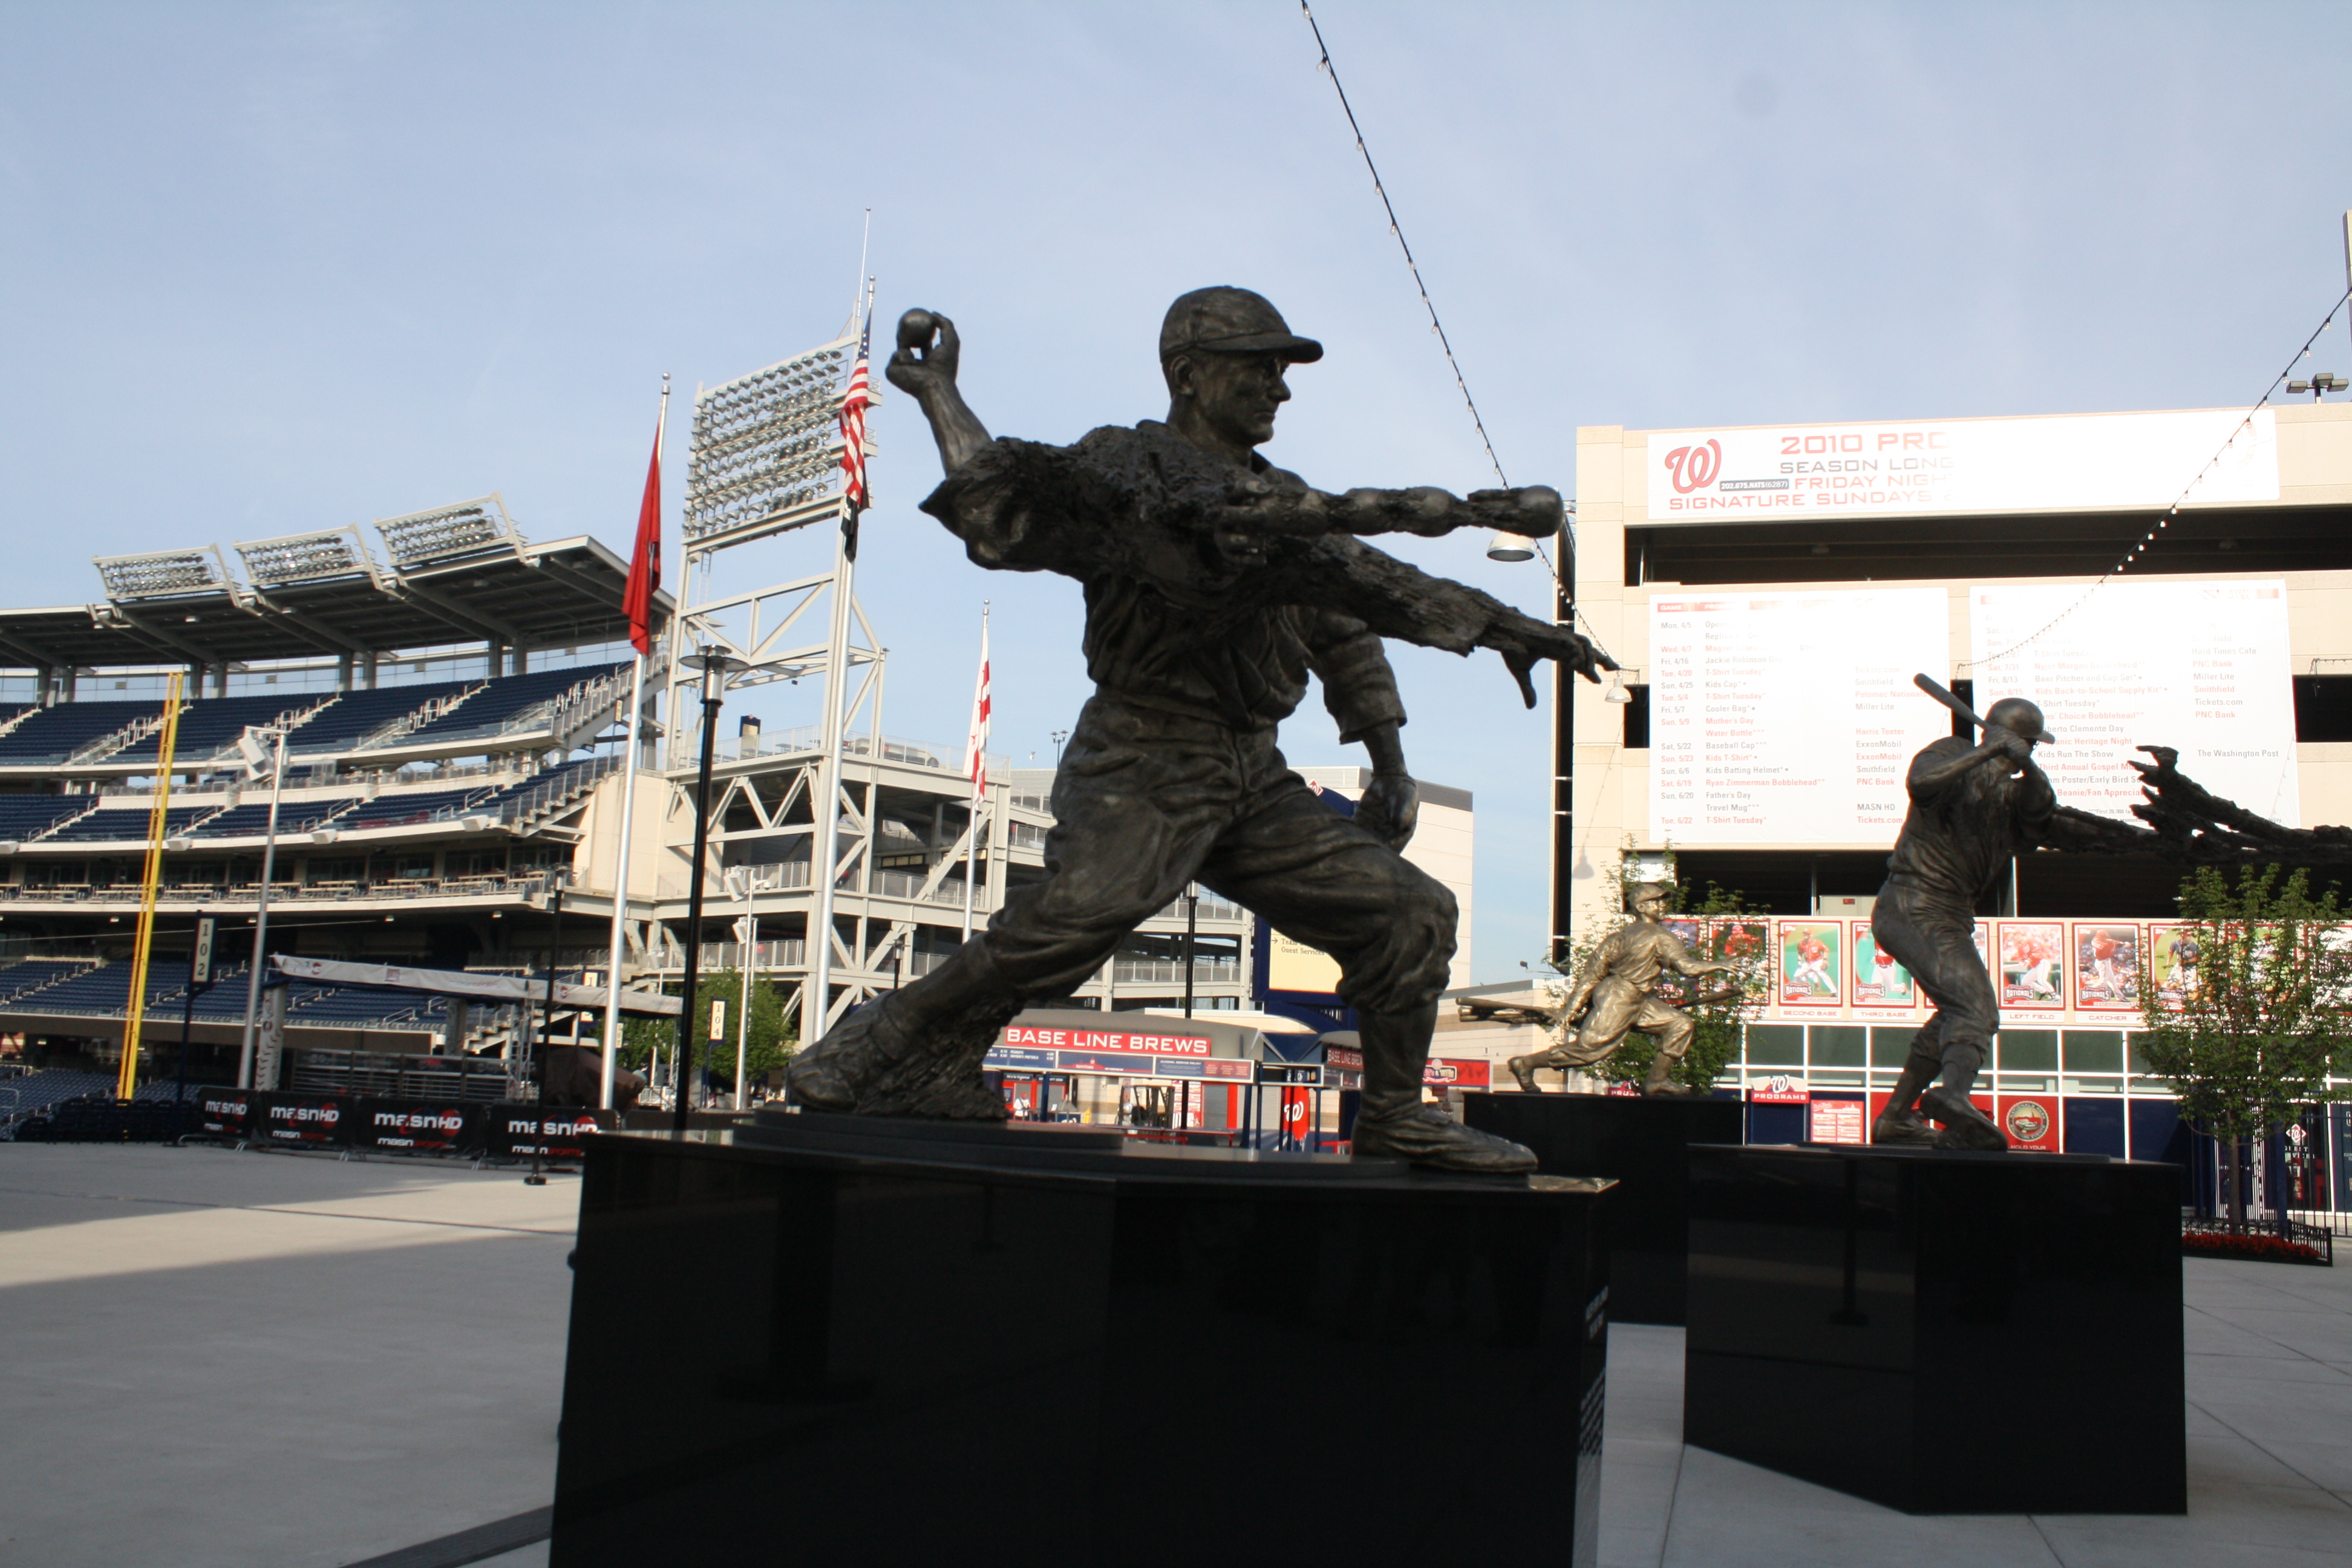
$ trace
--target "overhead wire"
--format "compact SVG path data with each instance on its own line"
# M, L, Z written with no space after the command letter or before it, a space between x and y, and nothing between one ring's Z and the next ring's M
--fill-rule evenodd
M2332 305L2324 320L2276 375L2209 461L2197 473L2171 504L2113 568L2105 573L2075 600L2041 628L2000 652L1987 655L1982 660L1961 661L1963 668L1980 668L2008 658L2050 632L2078 610L2111 581L2126 574L2134 559L2152 545L2202 482L2253 426L2253 420L2317 342L2332 327L2336 315L2352 299L2352 286Z
M1432 331L1439 342L1499 484L1509 489L1507 478L1425 282L1390 196L1307 0L1301 0L1301 14L1309 24L1318 52L1318 69L1329 78L1364 163L1430 321ZM1572 622L1581 623L1597 649L1607 655L1587 617L1573 604L1572 590L1569 595ZM1559 571L1538 540L1534 546L1557 584L1562 583ZM1573 550L1574 524L1572 517L1564 524Z

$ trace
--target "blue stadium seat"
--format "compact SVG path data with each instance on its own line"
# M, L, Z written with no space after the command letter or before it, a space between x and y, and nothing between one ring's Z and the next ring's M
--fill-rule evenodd
M0 765L16 766L61 763L79 749L139 720L161 715L161 700L73 701L57 704L27 717L14 730L0 737Z
M184 760L210 757L234 742L247 727L269 723L289 709L305 710L322 700L322 695L273 694L263 696L247 696L194 700L184 707L175 738L175 758ZM109 757L109 761L151 761L160 756L161 731Z
M269 802L265 798L258 801L249 800L193 827L187 836L195 839L264 836L268 830ZM306 832L326 825L361 802L361 796L349 796L280 802L278 830L281 837Z
M18 841L37 837L59 822L90 809L98 797L85 795L0 795L0 839Z
M463 693L479 682L455 681L404 685L343 693L290 733L289 742L289 756L313 755L348 751L373 733L434 701Z
M132 807L103 807L68 824L49 836L46 842L79 842L110 840L145 842L149 833L151 809L145 806ZM166 814L165 837L179 836L196 822L220 810L216 803L192 807L170 807Z
M581 686L613 676L626 666L615 664L538 671L493 679L450 711L402 739L402 744L497 733L508 723Z

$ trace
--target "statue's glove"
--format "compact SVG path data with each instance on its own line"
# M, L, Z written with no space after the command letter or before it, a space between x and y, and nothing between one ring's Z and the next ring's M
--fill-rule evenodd
M1404 773L1375 773L1357 806L1355 822L1390 848L1401 852L1410 841L1417 825L1417 786L1412 778Z

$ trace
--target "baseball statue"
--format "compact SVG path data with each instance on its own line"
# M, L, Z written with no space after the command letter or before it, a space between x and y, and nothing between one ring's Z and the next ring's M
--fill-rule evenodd
M1675 889L1672 883L1652 881L1636 886L1628 900L1635 918L1601 941L1553 1017L1550 1049L1509 1059L1507 1065L1523 1091L1539 1092L1533 1074L1539 1068L1588 1068L1608 1058L1635 1030L1651 1037L1656 1047L1641 1092L1653 1096L1689 1093L1669 1076L1688 1051L1696 1028L1693 1019L1655 994L1658 982L1667 971L1686 977L1733 972L1731 963L1699 959L1660 919L1670 910ZM1715 1002L1738 994L1736 987L1696 999Z
M1453 496L1438 489L1319 491L1258 455L1290 393L1287 374L1324 354L1255 292L1224 286L1186 293L1167 310L1157 350L1171 403L1166 420L1098 428L1068 447L990 437L958 389L960 341L952 321L932 310L905 315L887 376L925 410L947 478L923 504L986 569L1056 572L1082 584L1087 611L1082 649L1096 689L1076 721L1054 782L1045 880L1019 889L948 963L838 1022L793 1061L787 1083L803 1108L872 1115L1003 1118L980 1068L999 1031L1028 1002L1066 996L1108 959L1125 935L1196 880L1339 962L1339 993L1358 1013L1366 1073L1353 1149L1451 1170L1532 1171L1528 1150L1455 1122L1423 1102L1423 1068L1455 939L1456 909L1448 890L1399 854L1414 831L1418 800L1399 735L1406 719L1382 642L1390 637L1458 653L1495 649L1531 707L1535 666L1554 659L1594 680L1613 665L1572 630L1531 618L1472 588L1425 574L1362 542L1388 531L1435 536L1466 526L1549 538L1563 525L1560 496L1541 487ZM1276 728L1304 699L1312 674L1343 741L1366 747L1373 775L1352 820L1320 804L1276 748Z
M1871 1126L1871 1142L2000 1152L2011 1147L2000 1127L1971 1102L1968 1093L1989 1055L1999 1017L1998 993L1974 942L1974 905L2004 877L2014 857L2045 835L2056 806L2053 789L2032 759L2034 745L2051 738L2037 705L2021 699L2003 699L1980 719L1964 702L1923 674L1914 682L1984 732L1976 745L1957 737L1938 738L1914 756L1907 773L1908 810L1873 911L1874 942L1908 969L1935 1008L1915 1037L1890 1100Z

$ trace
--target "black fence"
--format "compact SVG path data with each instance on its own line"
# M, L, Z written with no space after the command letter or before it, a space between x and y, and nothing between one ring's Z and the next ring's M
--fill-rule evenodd
M550 1107L447 1098L424 1100L295 1091L257 1091L210 1085L192 1090L186 1102L86 1099L63 1102L17 1128L19 1141L63 1142L168 1142L184 1137L340 1152L404 1152L496 1160L580 1157L585 1136L617 1121L612 1113L585 1109Z

